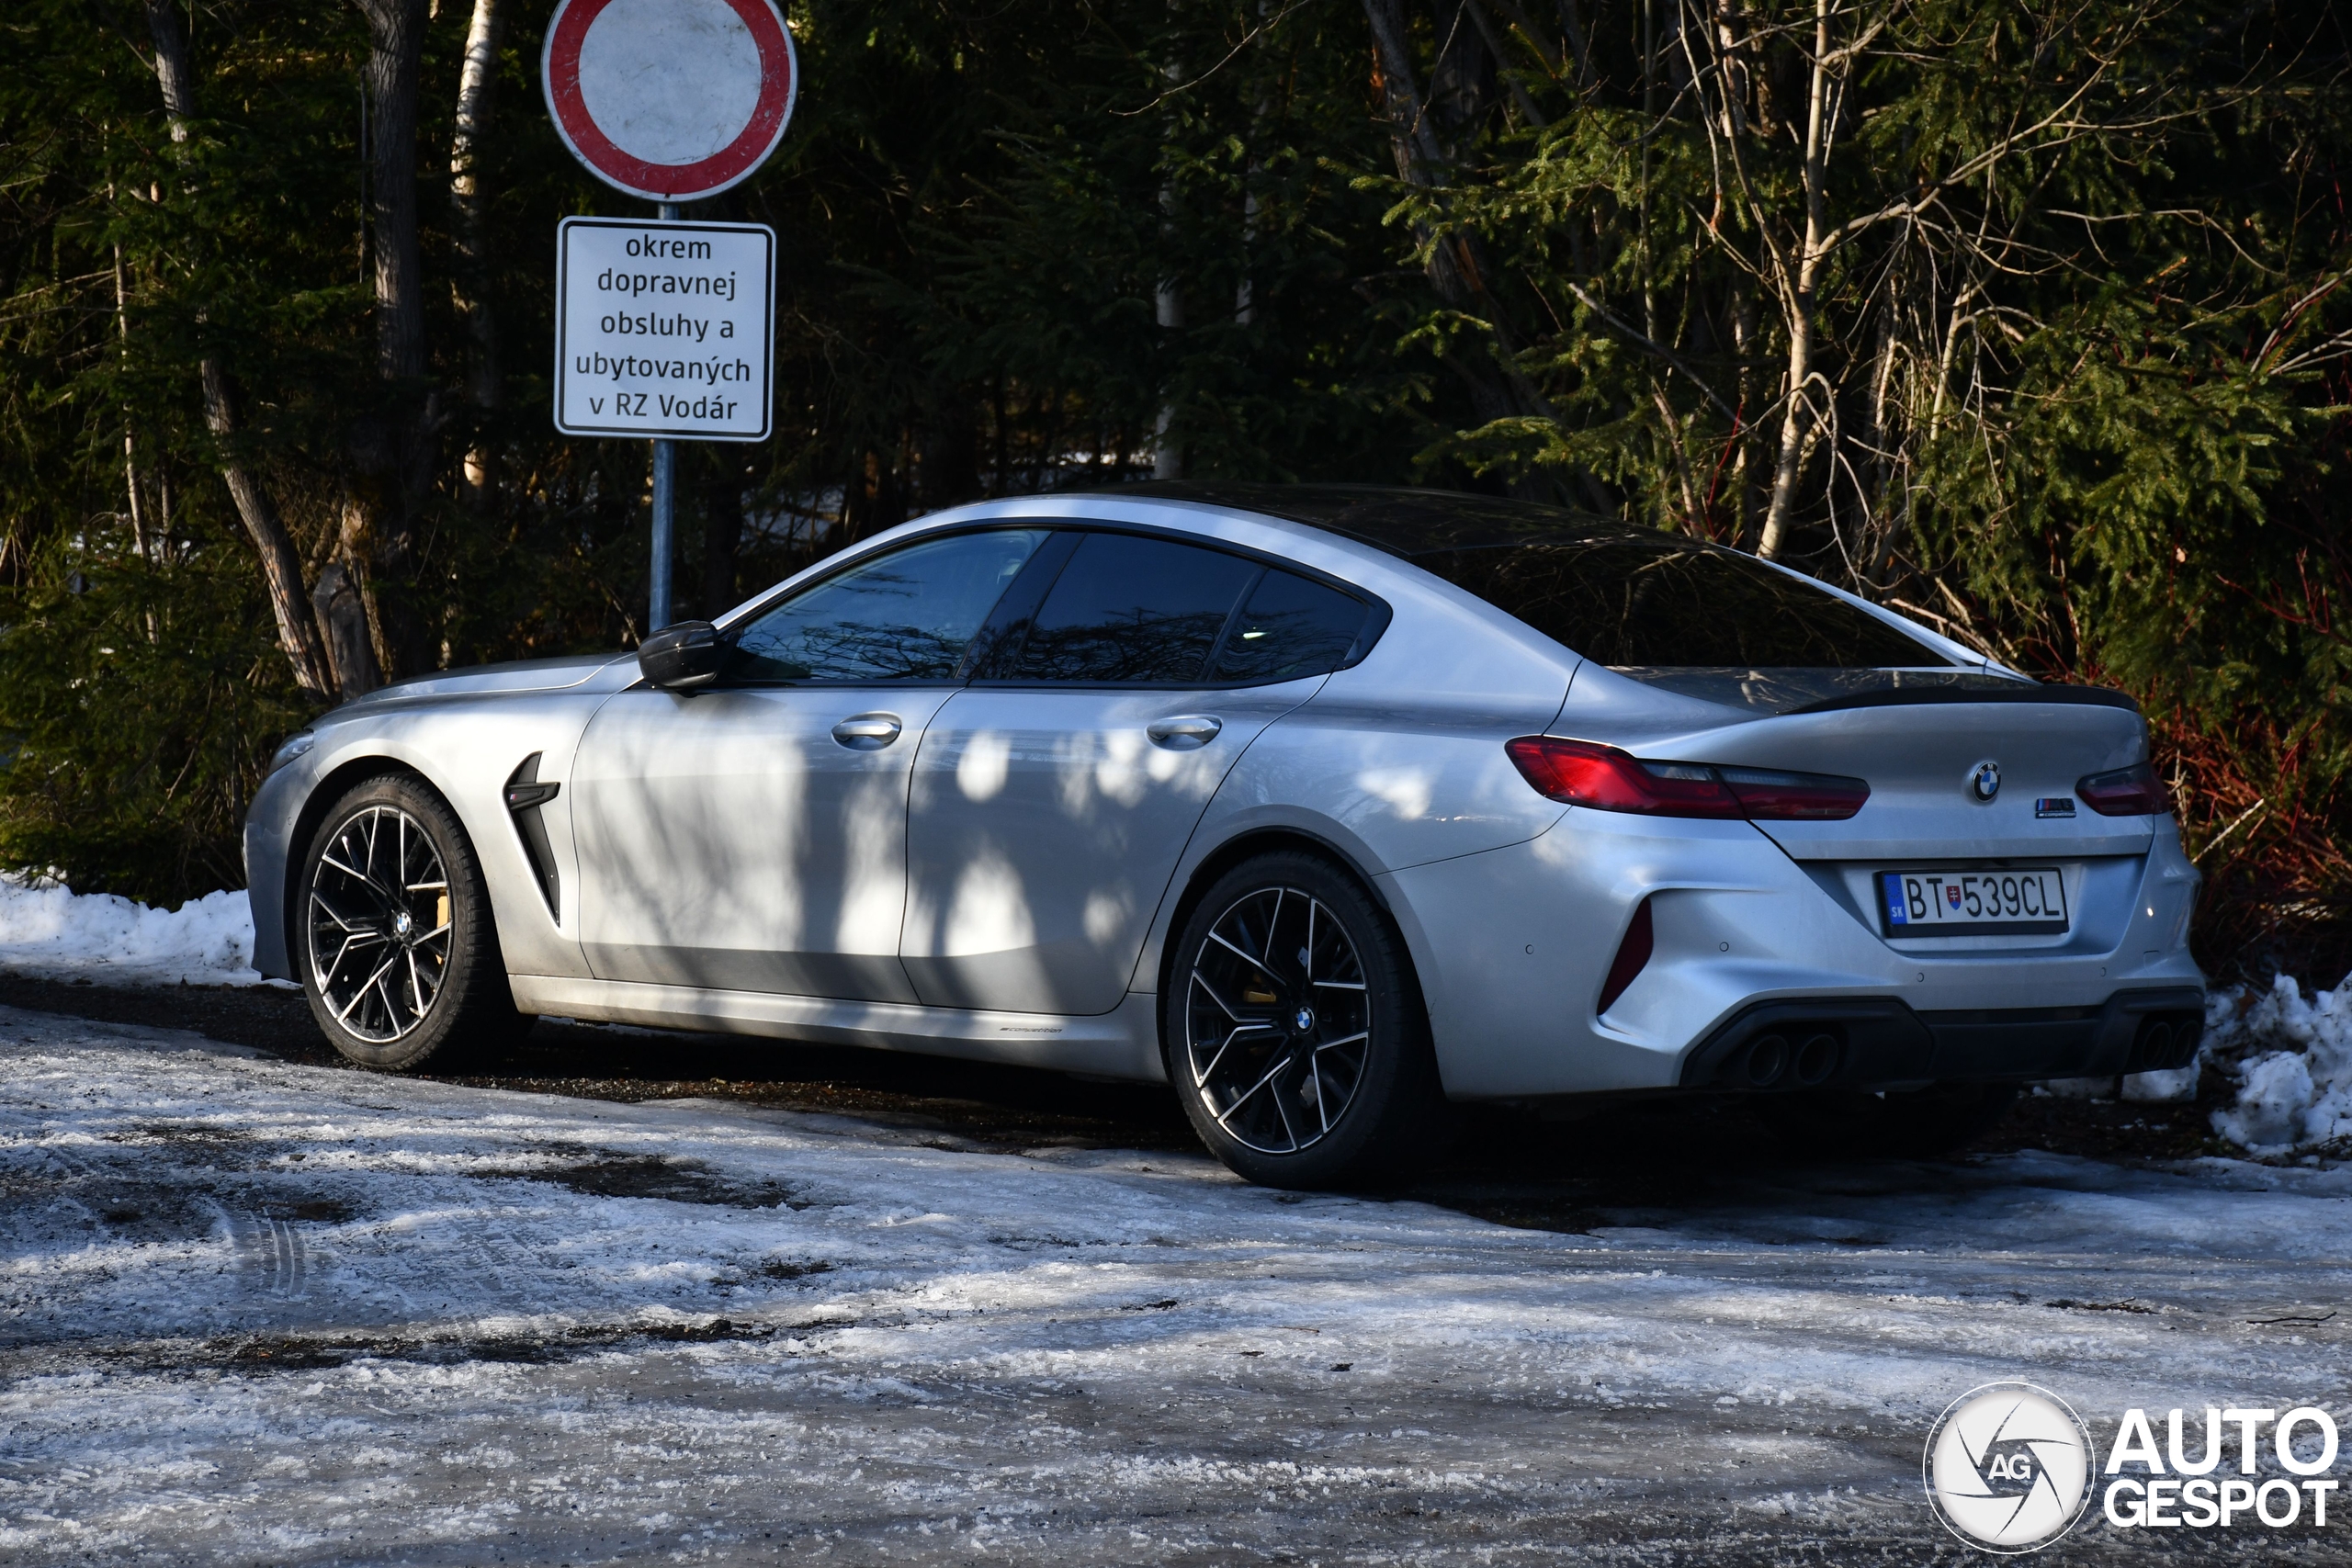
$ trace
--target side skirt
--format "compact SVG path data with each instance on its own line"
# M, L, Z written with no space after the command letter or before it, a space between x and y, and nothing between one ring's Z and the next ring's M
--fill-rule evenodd
M1157 1038L1157 998L1132 992L1109 1014L1072 1016L965 1010L755 992L729 991L561 976L514 975L509 976L516 1008L526 1013L698 1032L747 1035L805 1043L894 1049L1149 1082L1166 1082Z

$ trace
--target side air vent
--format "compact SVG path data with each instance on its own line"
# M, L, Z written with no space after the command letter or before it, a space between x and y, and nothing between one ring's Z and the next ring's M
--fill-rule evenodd
M538 781L537 774L543 753L534 752L518 766L504 786L503 800L514 822L526 861L531 866L551 917L560 921L560 885L556 864L540 809L559 794L560 784Z

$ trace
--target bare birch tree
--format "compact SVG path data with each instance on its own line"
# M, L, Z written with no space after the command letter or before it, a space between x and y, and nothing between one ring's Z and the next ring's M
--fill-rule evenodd
M237 405L230 378L216 355L201 360L199 378L206 423L217 446L220 470L259 558L281 646L300 688L321 698L332 698L340 688L304 588L301 559L270 492L237 453L240 433ZM186 32L170 0L148 0L146 10L154 51L153 62L174 142L186 144L195 107L195 76Z
M493 117L499 45L505 17L501 0L475 0L469 27L452 140L451 181L456 256L452 285L456 303L466 321L469 343L468 393L479 423L495 412L502 401L503 387L495 321L489 298L490 258L482 209L484 198L480 164ZM478 511L494 502L493 453L479 428L464 457L463 480L468 500Z
M1842 137L1857 119L1850 85L1907 10L1907 0L1877 5L1816 0L1806 20L1761 27L1725 1L1684 0L1681 35L1714 177L1713 210L1733 220L1709 223L1706 237L1760 283L1778 313L1783 351L1767 505L1756 547L1768 559L1786 553L1808 467L1818 454L1828 459L1818 487L1833 514L1842 494L1858 512L1859 532L1839 537L1853 575L1864 578L1892 520L1863 471L1908 468L1937 421L1909 415L1949 406L1949 371L1985 272L2016 265L2015 214L2003 212L1998 193L2007 167L2103 129L2083 112L2124 38L2090 39L2088 71L2052 109L2006 128L1980 148L1953 150L1942 167L1882 168L1838 178ZM1772 183L1754 166L1771 141L1753 111L1762 51L1778 44L1797 54L1804 80L1803 124L1782 128L1797 152L1791 180ZM1823 281L1833 265L1868 281L1843 293L1846 320L1824 323ZM1850 261L1847 254L1867 238L1875 243L1871 256ZM1842 347L1833 362L1823 355L1825 333ZM1838 428L1845 410L1861 415L1854 431ZM1754 236L1752 250L1738 249L1739 235Z

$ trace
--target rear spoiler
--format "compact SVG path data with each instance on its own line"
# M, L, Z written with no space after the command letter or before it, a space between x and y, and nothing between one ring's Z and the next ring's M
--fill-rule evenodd
M1925 686L1852 694L1823 699L1782 711L1790 716L1852 709L1908 705L2029 703L2048 705L2100 706L2139 712L2138 701L2123 692L2090 686L2057 684L2020 684L2014 689Z

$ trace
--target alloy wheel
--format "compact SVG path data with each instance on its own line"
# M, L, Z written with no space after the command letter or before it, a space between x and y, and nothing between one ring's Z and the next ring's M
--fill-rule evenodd
M1371 1044L1373 1022L1364 973L1354 943L1329 908L1306 892L1280 886L1253 892L1238 900L1213 923L1191 966L1185 1009L1187 1060L1194 1086L1221 1129L1246 1147L1266 1154L1293 1154L1317 1144L1337 1126L1363 1079Z
M355 813L338 828L318 855L307 900L312 974L318 991L338 1025L360 1040L379 1044L399 1040L417 1028L430 1014L447 978L451 949L451 901L446 866L431 837L415 817L393 806L371 805Z

